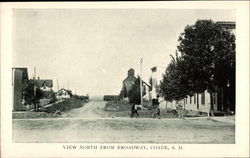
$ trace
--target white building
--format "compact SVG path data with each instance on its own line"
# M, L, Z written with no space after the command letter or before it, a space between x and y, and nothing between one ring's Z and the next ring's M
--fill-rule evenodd
M71 97L72 95L71 91L67 90L63 88L61 89L57 92L56 91L56 96L57 100L67 99Z

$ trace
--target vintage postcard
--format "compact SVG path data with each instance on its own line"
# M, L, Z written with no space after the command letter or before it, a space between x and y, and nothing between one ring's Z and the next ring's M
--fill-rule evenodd
M8 157L243 157L249 157L249 1L236 2L232 1L198 2L170 1L172 2L97 2L63 3L1 3L1 157Z

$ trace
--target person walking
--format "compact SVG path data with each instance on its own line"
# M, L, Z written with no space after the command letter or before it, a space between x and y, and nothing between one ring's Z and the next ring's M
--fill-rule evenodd
M178 118L181 119L185 119L185 110L184 110L182 105L180 104L178 104L176 108L178 113Z
M131 108L131 116L129 117L133 118L134 117L139 118L138 108L137 105L133 104Z
M159 103L160 105L159 100L159 95L157 95L156 99L152 99L152 102L153 106L156 111L153 115L152 117L154 117L152 118L158 117L159 120L160 118L160 110Z

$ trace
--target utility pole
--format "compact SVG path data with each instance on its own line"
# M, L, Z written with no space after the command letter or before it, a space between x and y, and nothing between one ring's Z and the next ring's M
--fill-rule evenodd
M69 79L68 81L68 85L67 89L69 90Z
M34 80L36 77L36 67L34 67Z
M57 81L57 89L59 92L59 87L58 78Z
M34 76L33 80L34 84L34 97L36 97L36 87L35 83L36 75L36 67L34 67Z
M143 87L142 78L142 66L143 58L141 58L140 63L140 89L141 103L142 107L143 105L143 90L142 87L143 89L142 85Z
M36 67L34 67L34 76L33 80L34 88L34 109L35 111L39 109L37 109L36 100L36 85L35 81L36 75Z

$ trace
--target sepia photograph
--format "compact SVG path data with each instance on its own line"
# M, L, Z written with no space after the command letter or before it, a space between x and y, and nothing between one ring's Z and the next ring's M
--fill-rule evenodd
M13 142L64 142L147 143L235 143L235 81L235 30L236 26L234 10L174 10L107 9L14 9L13 14L13 104Z
M10 58L11 72L9 83L11 100L8 105L11 130L11 143L18 144L62 144L64 150L78 148L82 149L151 150L159 149L163 150L183 150L184 146L190 144L206 144L237 145L237 118L242 115L237 109L241 106L237 102L237 64L240 60L237 55L244 52L238 52L238 34L237 9L197 8L190 9L166 8L127 8L80 8L13 7L11 11L11 41L11 54Z

